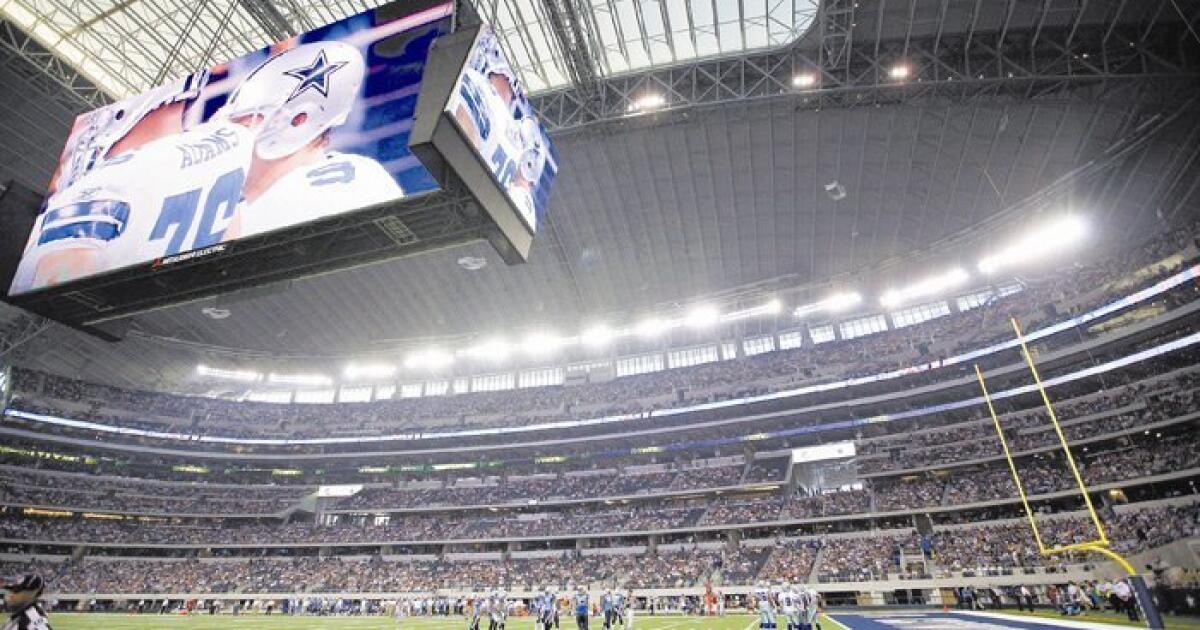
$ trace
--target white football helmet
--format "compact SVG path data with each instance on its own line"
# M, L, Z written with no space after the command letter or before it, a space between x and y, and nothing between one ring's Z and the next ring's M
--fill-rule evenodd
M193 100L199 96L209 77L209 70L204 70L104 107L87 114L83 128L67 142L71 157L63 166L57 186L59 190L65 189L109 157L108 152L150 113L165 105Z
M519 167L522 178L536 185L540 179L546 164L547 156L545 139L539 122L532 117L525 117L519 123L520 129L521 145L524 149L519 161Z
M486 76L497 73L505 75L515 84L518 77L505 57L500 47L499 41L495 33L489 29L480 36L480 45L473 51L472 56L468 63L469 67Z
M108 118L104 127L97 137L97 143L107 149L122 139L138 123L148 114L165 105L180 102L193 100L198 97L209 76L208 70L200 72L152 89L142 94L131 97L103 109Z
M248 116L261 116L263 121L257 131L256 154L262 159L278 159L295 152L330 129L345 123L357 97L364 79L366 66L362 53L351 45L334 41L300 45L271 57L248 75L236 89L221 113L224 118L235 119Z

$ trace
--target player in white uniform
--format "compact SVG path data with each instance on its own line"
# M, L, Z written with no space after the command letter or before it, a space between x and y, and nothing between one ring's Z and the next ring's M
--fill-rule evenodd
M799 594L801 605L801 623L798 630L820 630L819 618L820 614L820 595L814 590L807 587L800 587Z
M516 75L504 59L496 39L492 38L480 46L464 71L457 98L459 102L453 113L457 123L491 168L499 183L531 226L537 227L537 220L533 190L541 178L548 158L548 143L531 107L521 93Z
M799 598L791 585L785 582L779 587L777 596L781 614L785 620L787 630L798 630L799 620Z
M76 150L88 157L86 171L81 164L60 170L56 183L63 186L47 200L46 208L38 218L13 283L14 291L34 289L220 243L238 204L253 148L253 135L244 127L216 120L182 131L184 102L199 93L197 88L173 95L160 89L141 97L136 105L123 102L109 107L122 108L121 116L93 138L91 145Z
M501 590L493 593L491 601L489 630L504 630L507 616L507 594Z
M241 124L253 130L257 139L244 191L244 201L228 237L250 236L330 216L343 211L395 200L404 192L387 170L373 158L329 150L329 132L347 121L361 88L367 67L360 51L349 44L334 41L303 44L272 56L244 79L218 116Z
M773 630L776 626L776 619L774 594L769 586L764 583L760 583L756 588L754 593L755 605L759 615L759 624L760 630Z

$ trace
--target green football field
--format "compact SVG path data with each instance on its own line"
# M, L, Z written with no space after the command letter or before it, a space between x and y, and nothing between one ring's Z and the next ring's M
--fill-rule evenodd
M457 617L433 619L417 618L396 620L382 617L347 618L293 617L251 615L242 617L197 615L192 616L99 614L94 615L57 613L50 616L54 630L102 629L107 630L391 630L465 630L466 622ZM676 616L652 617L648 615L636 617L635 630L748 630L757 627L757 617L741 615L705 619ZM506 630L533 630L532 619L510 619ZM563 620L562 630L575 630L573 620ZM602 629L602 623L593 618L591 627L596 630ZM837 629L836 624L825 627Z
M210 616L206 615L184 616L173 615L72 614L56 613L50 617L54 630L389 630L466 630L466 622L460 618L417 618L397 620L382 617L348 618L293 617L251 615L236 617L226 615ZM885 617L873 616L886 624L875 623L857 613L833 613L839 620L822 619L823 630L877 630L881 628L915 630L924 628L951 629L1033 627L1049 630L1065 627L1057 622L1063 618L1050 611L1011 617L1014 622L1035 622L1019 625L999 619L952 619L935 611L927 613L898 613L910 616L898 626ZM705 618L674 616L652 617L648 615L636 618L635 630L757 630L757 616L733 615L721 618ZM1091 622L1093 628L1109 628L1116 630L1132 627L1145 627L1143 623L1132 624L1113 614L1094 614L1071 618L1071 622ZM1195 619L1170 618L1166 624L1167 630L1200 630L1200 623ZM532 619L510 619L507 630L533 630ZM574 620L563 620L562 630L575 630ZM591 629L601 630L602 623L593 617Z

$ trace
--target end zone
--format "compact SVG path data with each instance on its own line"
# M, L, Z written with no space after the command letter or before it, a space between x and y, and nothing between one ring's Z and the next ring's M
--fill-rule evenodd
M1127 626L1070 620L1034 620L1001 613L965 612L909 612L842 614L829 615L830 619L847 630L887 630L908 629L931 630L1002 630L1009 629L1032 630L1059 630L1068 628L1079 630L1110 630Z

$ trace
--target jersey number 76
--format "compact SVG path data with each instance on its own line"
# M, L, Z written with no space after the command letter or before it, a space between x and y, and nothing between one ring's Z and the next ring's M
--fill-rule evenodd
M163 255L172 255L209 246L221 242L225 229L214 229L219 214L223 222L231 218L241 198L245 175L242 167L227 172L216 179L205 195L200 187L165 198L156 223L150 235L151 243L169 237L166 250ZM185 242L192 229L203 196L203 210L200 215L199 224L190 243L185 248Z

